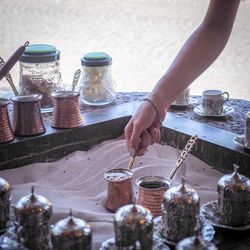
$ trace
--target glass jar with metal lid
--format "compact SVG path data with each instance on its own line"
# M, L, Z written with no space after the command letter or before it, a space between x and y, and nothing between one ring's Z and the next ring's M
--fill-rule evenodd
M82 77L80 81L80 90L83 102L89 105L99 106L100 105L105 105L110 103L114 100L116 93L116 86L111 74L111 70L112 58L107 53L101 52L93 52L85 54L81 59L82 69Z
M20 74L19 91L21 95L31 94L35 93L39 93L43 95L41 102L41 107L43 111L50 110L53 106L53 100L51 96L51 93L58 90L62 90L61 81L61 76L59 64L60 56L60 51L55 48L54 46L45 44L34 44L26 47L25 51L19 60L20 62Z

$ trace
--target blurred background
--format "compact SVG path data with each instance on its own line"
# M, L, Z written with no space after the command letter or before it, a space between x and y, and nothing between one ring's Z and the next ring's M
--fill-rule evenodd
M70 87L75 70L81 67L80 58L86 53L93 51L104 51L111 55L113 59L112 72L118 91L150 91L169 66L182 45L202 20L207 8L209 0L91 0L22 0L0 0L0 56L6 60L18 47L28 40L31 44L38 43L44 43L56 46L61 52L61 58L60 62L63 82L66 89L70 89ZM229 92L232 98L250 100L250 24L249 20L250 6L250 1L242 1L240 7L231 37L224 51L213 65L191 85L191 94L200 95L203 90L214 88ZM0 97L7 97L13 94L5 79L0 84ZM19 63L11 71L16 87L18 86L19 76Z

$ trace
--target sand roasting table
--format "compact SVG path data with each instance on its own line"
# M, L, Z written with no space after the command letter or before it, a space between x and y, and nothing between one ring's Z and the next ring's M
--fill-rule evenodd
M102 242L113 236L113 214L106 211L103 205L106 195L107 186L103 176L105 171L114 168L125 168L128 163L129 157L124 139L119 138L114 140L106 141L88 151L77 151L57 161L49 163L37 163L14 169L5 170L0 172L0 176L9 181L13 187L12 194L14 204L22 197L30 193L31 186L35 184L36 193L44 196L52 202L53 206L53 213L52 224L67 216L71 207L74 215L84 219L92 225L93 231L93 249L99 249L101 242ZM189 184L197 191L200 196L202 203L217 199L216 186L218 180L223 174L190 154L185 163L176 175L173 181L173 185L180 184L180 176L184 174ZM146 175L152 175L167 176L174 164L176 159L181 152L171 146L157 144L150 147L147 153L142 157L137 157L133 169L135 173L133 180L133 185L136 196L137 194L137 189L135 185L135 180L139 177ZM219 248L222 249L238 249L236 248ZM243 249L241 243L236 243ZM219 242L217 237L217 244Z

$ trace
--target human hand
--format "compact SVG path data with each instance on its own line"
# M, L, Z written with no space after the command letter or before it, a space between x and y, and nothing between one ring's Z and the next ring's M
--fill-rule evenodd
M134 115L130 120L124 130L126 142L131 155L137 154L136 155L140 156L144 154L148 146L154 144L155 142L159 142L160 138L160 132L161 122L165 118L166 112L165 110L159 110L149 101L145 101L139 108ZM139 144L140 138L142 138L142 142Z

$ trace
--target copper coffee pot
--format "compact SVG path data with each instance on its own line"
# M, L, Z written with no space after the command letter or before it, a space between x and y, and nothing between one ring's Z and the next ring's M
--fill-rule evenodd
M80 105L79 98L80 94L79 92L69 91L60 91L58 92L54 92L51 94L54 99L54 109L53 116L51 122L51 126L57 128L74 128L79 127L83 125L83 118L80 111Z
M40 108L40 102L42 98L42 94L30 94L32 95L16 96L10 98L10 99L13 103L13 128L15 135L22 136L29 136L41 134L45 132L45 128L44 126Z
M111 212L115 212L116 210L124 205L132 203L133 195L132 183L131 182L133 176L133 172L131 170L125 169L113 169L104 173L104 177L107 181L108 183L107 198L105 202L105 208Z
M0 98L0 143L4 143L9 142L13 140L14 140L14 135L10 122L8 114L7 105L9 104L9 100Z
M175 174L180 167L183 162L186 158L188 154L192 149L194 145L195 145L198 138L196 134L190 138L187 143L181 154L178 158L168 177L168 178L163 177L159 176L145 176L137 179L136 181L136 185L137 185L139 189L139 193L138 204L139 204L149 209L155 217L161 215L162 211L161 207L163 202L164 194L170 186L172 180Z

